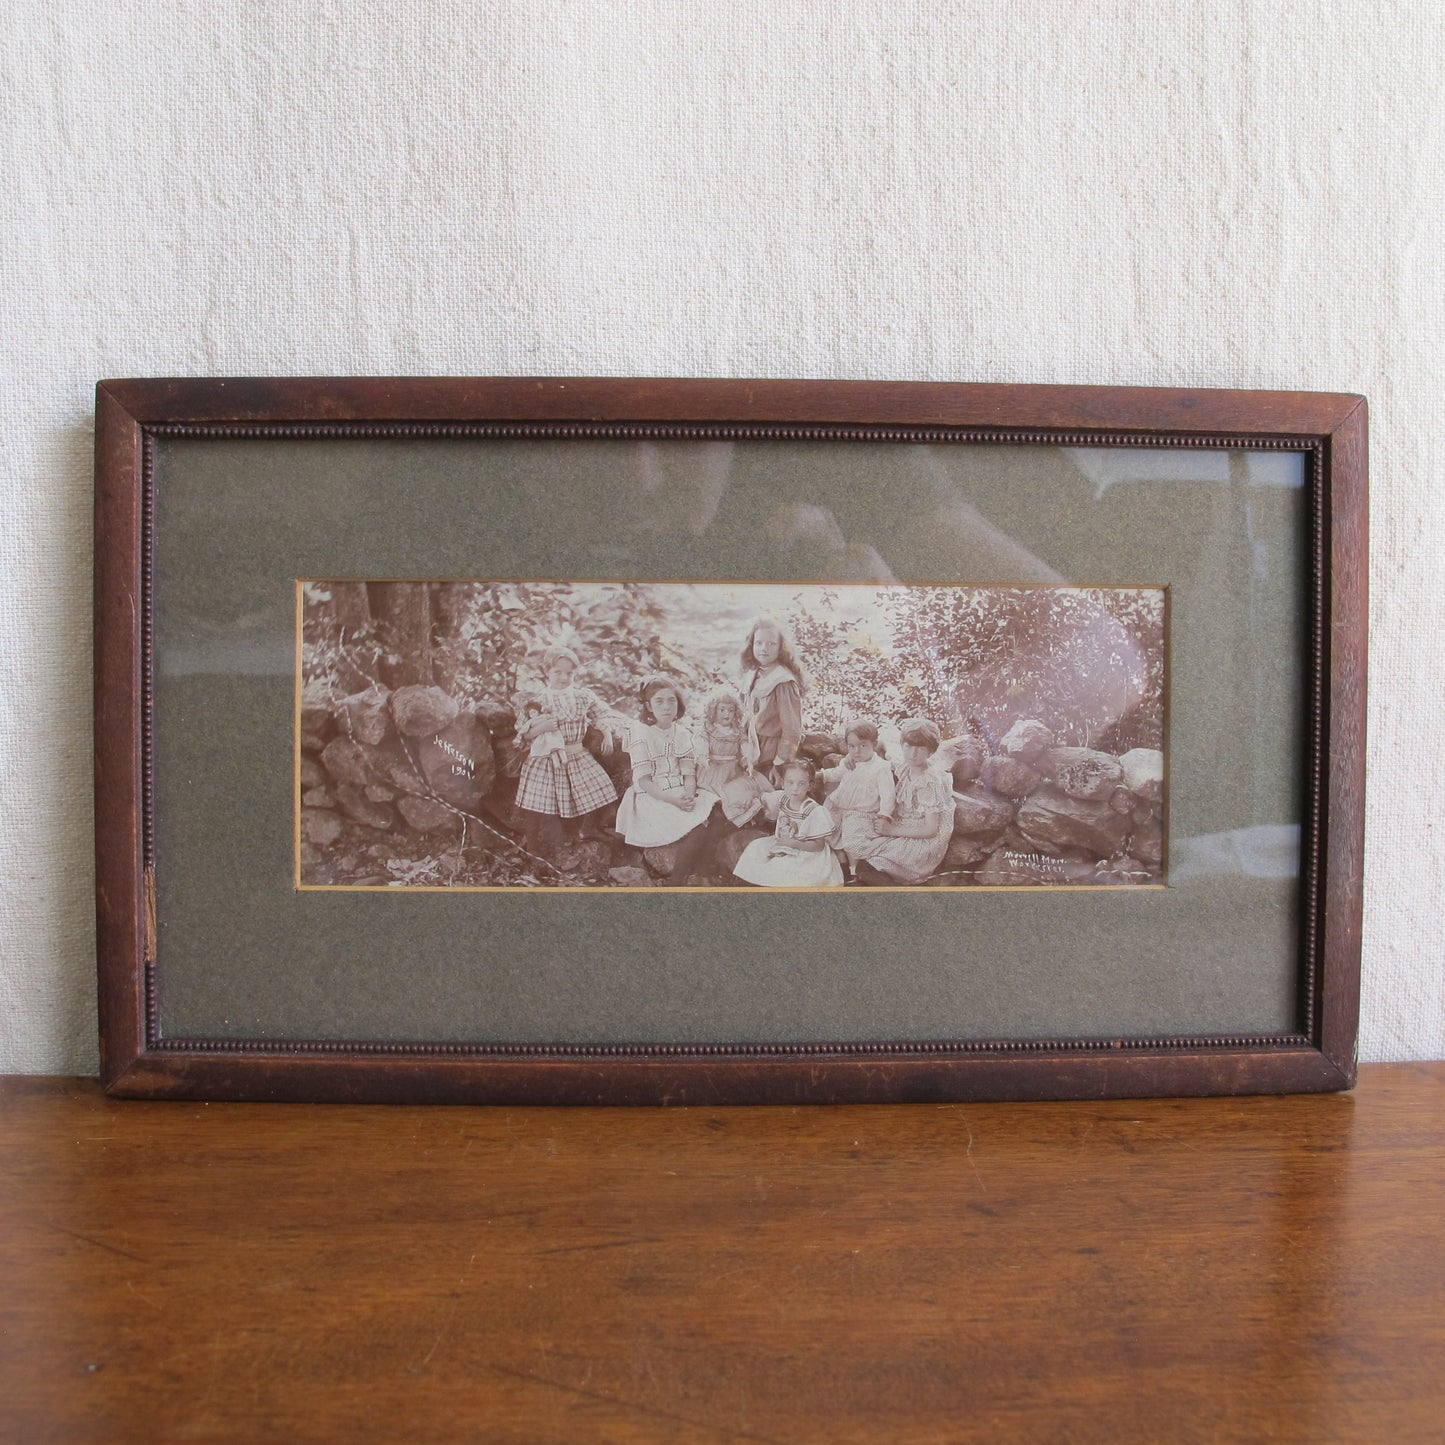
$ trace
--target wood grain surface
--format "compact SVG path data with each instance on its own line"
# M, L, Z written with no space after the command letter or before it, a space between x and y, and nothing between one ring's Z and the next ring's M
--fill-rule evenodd
M1066 385L966 384L951 382L692 378L424 377L250 378L113 379L100 382L97 390L141 424L186 424L409 421L448 423L459 420L694 421L801 424L1079 428L1126 432L1176 429L1198 435L1252 433L1307 436L1332 432L1363 403L1358 395L1334 393Z
M1425 1441L1445 1437L1445 1064L1365 1067L1354 1095L1059 1104L629 1110L140 1103L105 1099L93 1081L0 1079L0 1437L8 1440L961 1441Z

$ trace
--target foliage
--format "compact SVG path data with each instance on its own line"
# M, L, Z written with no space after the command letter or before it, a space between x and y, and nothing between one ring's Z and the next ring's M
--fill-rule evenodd
M431 619L430 680L447 689L465 706L509 707L516 691L543 685L542 655L550 644L569 645L581 658L577 681L594 689L605 702L630 712L641 680L657 672L694 685L707 676L662 640L659 630L665 616L650 585L634 583L606 583L584 588L542 583L466 583L405 583L425 590ZM342 584L308 585L303 630L303 664L307 678L335 677L343 692L363 685L401 660L386 621L369 618L359 630L346 631L334 595Z
M840 733L851 719L866 718L876 721L900 716L899 664L857 621L839 615L837 592L825 588L798 594L788 624L809 685L804 700L804 726L810 731Z
M911 714L932 718L947 736L963 731L971 717L999 734L1019 718L1035 718L1053 730L1061 743L1094 745L1111 737L1154 748L1162 745L1164 664L1162 598L1156 589L899 587L881 593L889 636L881 643L858 624L840 618L826 590L806 612L799 607L789 620L801 654L816 683L810 726L838 726L842 718L860 715L894 723Z
M460 700L508 702L515 689L543 685L542 655L550 644L569 645L581 658L578 681L594 689L610 706L631 701L643 677L658 672L684 679L686 675L658 638L663 615L649 586L629 583L605 584L586 589L522 583L448 584L445 596L450 627L437 640L438 666L449 674Z

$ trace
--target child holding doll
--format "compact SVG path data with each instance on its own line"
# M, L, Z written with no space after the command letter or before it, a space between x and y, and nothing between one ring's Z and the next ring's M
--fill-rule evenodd
M769 790L765 781L742 762L742 747L745 734L741 701L732 689L720 686L710 697L705 706L702 732L706 748L706 759L699 774L699 786L720 796L724 816L736 827L744 827L763 811L762 796Z
M616 801L616 791L606 771L582 743L590 723L607 734L603 750L611 750L612 736L627 720L611 712L590 690L576 685L573 680L579 661L577 653L567 646L553 645L541 657L547 686L520 697L517 718L517 738L529 751L521 767L515 805L528 815L527 835L534 850L548 855L561 845L565 825L600 828L596 814Z

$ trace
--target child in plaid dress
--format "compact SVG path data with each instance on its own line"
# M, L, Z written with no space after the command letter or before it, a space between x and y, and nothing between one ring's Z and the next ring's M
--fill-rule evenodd
M528 831L537 852L549 853L562 841L563 823L586 818L616 802L617 793L604 767L584 748L583 741L590 722L608 735L603 747L610 750L612 736L628 721L613 713L588 689L576 686L572 681L579 659L569 647L553 646L542 656L548 686L531 696L541 703L540 712L531 712L525 702L518 718L517 737L529 746L560 732L563 748L539 753L534 748L521 768L515 805L532 816Z

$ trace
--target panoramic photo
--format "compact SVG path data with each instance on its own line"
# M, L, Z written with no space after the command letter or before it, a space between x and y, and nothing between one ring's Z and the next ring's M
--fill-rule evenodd
M1160 587L956 586L612 582L307 580L298 584L296 884L302 888L431 889L843 889L1159 886L1165 879L1166 590Z

